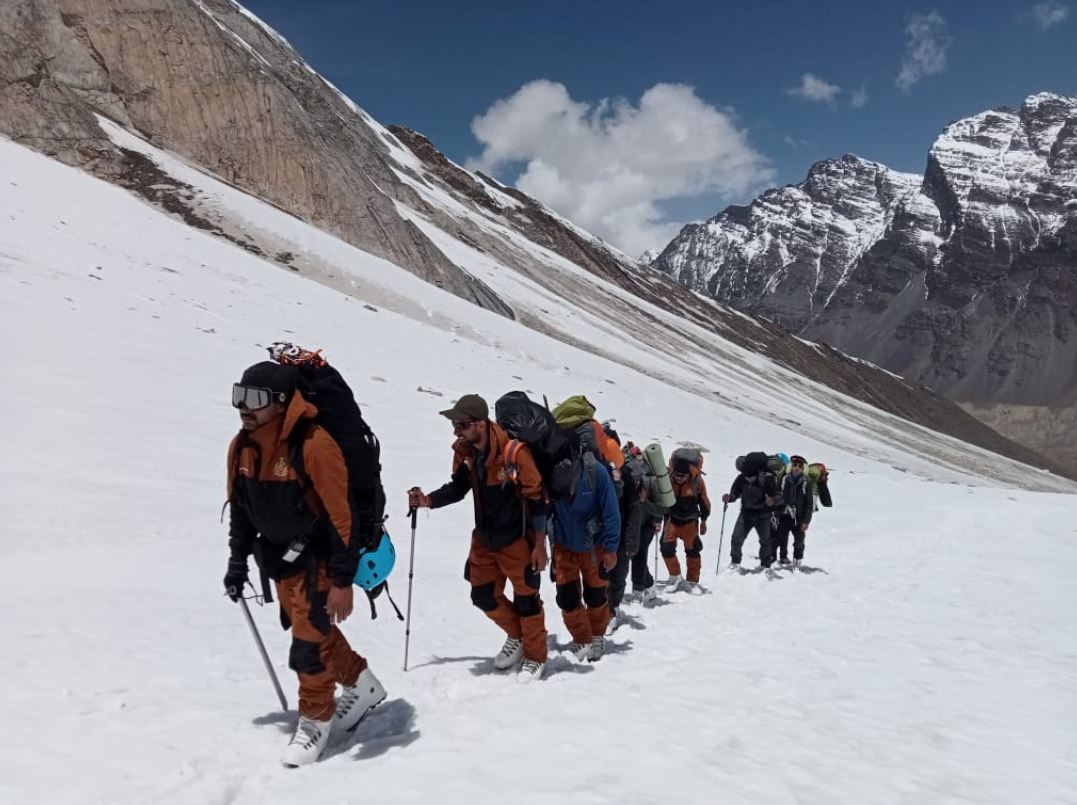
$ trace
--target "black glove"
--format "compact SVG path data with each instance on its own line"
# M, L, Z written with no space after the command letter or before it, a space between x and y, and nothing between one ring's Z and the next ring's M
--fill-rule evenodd
M243 595L243 590L249 579L247 563L245 559L233 558L229 560L228 569L223 581L226 593L233 602L238 602Z

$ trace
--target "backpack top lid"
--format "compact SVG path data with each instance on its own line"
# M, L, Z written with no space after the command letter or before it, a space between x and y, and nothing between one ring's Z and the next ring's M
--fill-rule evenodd
M782 459L781 455L772 455L767 458L766 470L771 473L778 475L784 473L786 466L788 462Z
M736 462L737 469L746 477L752 477L763 471L767 470L768 457L766 453L761 451L755 451L738 458Z
M557 427L553 415L543 406L529 399L524 391L513 391L505 394L495 402L495 420L511 438L524 442L531 446L543 445Z
M590 403L584 395L575 395L567 398L553 409L553 416L559 426L563 427L574 428L593 419L596 409L594 405Z
M689 472L695 475L701 474L704 458L701 448L681 447L674 450L670 458L670 463L669 467L671 471L685 472ZM677 466L684 466L687 465L687 469L677 470Z

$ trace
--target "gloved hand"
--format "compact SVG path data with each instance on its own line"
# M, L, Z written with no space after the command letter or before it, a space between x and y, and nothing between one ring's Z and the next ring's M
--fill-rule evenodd
M242 596L244 588L249 579L247 563L245 559L233 558L229 560L228 569L223 581L226 593L233 602L238 602Z
M699 527L699 535L704 536L707 532L707 523L705 520L701 520Z
M727 493L722 495L722 501L725 505L726 504L730 503L732 500L731 496Z
M413 487L408 491L409 507L414 509L430 507L430 498L418 487Z

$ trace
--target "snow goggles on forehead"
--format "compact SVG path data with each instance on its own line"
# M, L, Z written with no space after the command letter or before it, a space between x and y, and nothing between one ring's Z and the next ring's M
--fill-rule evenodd
M232 405L236 408L245 408L252 411L262 409L274 402L284 402L287 395L281 392L275 392L270 389L266 388L244 386L236 382L233 386L232 397Z

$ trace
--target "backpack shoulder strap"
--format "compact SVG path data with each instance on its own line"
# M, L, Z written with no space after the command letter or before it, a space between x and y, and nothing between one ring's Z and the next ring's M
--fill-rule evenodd
M288 438L289 450L289 460L299 479L301 486L306 487L310 485L310 478L305 468L305 463L303 455L303 447L313 430L315 423L309 419L301 419L293 428Z
M508 479L515 483L518 481L519 473L519 465L518 458L520 451L524 445L522 441L515 439L511 439L505 446L503 450L503 459Z

